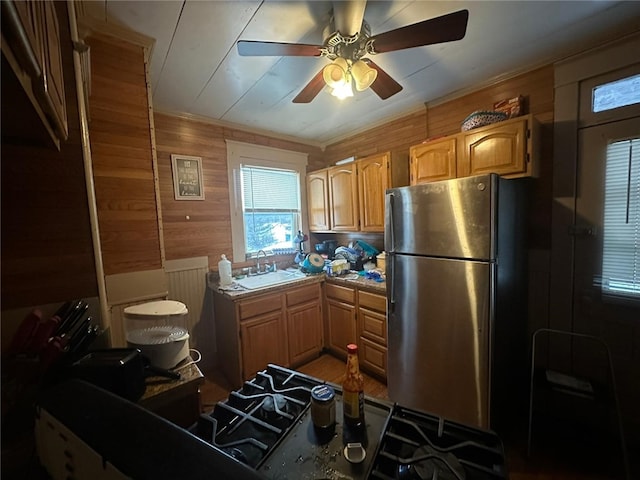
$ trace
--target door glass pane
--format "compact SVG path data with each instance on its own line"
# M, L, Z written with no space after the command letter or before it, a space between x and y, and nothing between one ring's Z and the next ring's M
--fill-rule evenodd
M638 103L640 103L640 74L597 86L593 89L592 108L592 112L599 112L613 109Z
M603 290L605 294L640 298L640 138L611 143L607 149L605 192L603 263Z

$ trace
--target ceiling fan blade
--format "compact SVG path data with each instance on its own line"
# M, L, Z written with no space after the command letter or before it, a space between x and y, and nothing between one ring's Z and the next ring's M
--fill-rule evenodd
M369 66L378 72L376 79L370 87L380 98L384 100L401 91L404 88L375 63L369 59L362 59L367 62Z
M300 44L276 42L250 41L241 40L237 42L238 53L242 56L320 56L322 47L321 45Z
M469 13L468 10L461 10L449 14L420 22L393 30L371 37L373 41L373 48L375 53L381 53L451 41L460 40L465 36Z
M292 103L309 103L317 96L320 91L324 88L325 84L323 77L323 68L313 78L299 93L293 100Z

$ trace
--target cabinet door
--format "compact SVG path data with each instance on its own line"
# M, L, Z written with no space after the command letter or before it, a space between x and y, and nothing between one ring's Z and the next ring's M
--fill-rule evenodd
M317 357L322 349L322 312L319 297L317 300L292 307L287 310L287 318L289 354L289 358L291 366L295 366L300 364L307 360Z
M20 42L15 42L16 53L20 58L21 63L32 77L37 78L42 75L43 65L42 51L43 43L41 38L42 34L41 23L42 25L41 12L39 2L31 1L13 1L11 2L3 2L3 15L9 17L9 22L16 23L12 27L24 33L24 43Z
M459 161L458 176L465 176L492 173L496 173L500 175L519 174L526 174L527 170L527 116L503 122L472 131L463 135L465 150Z
M415 146L410 148L410 184L413 185L434 181L456 178L457 171L456 162L456 157L457 137L452 137Z
M360 347L361 354L360 355L360 360L364 369L374 373L386 380L387 368L387 348L376 343L366 338L361 338Z
M277 311L272 313L260 316L253 319L244 321L240 323L243 366L242 373L245 380L253 378L257 372L265 368L268 363L273 363L287 366L287 357L284 344L284 333L281 318L281 312Z
M384 232L384 227L385 216L384 207L385 193L389 185L389 156L386 154L382 154L358 160L357 165L358 188L359 194L360 230L368 232Z
M328 198L328 183L327 169L307 174L307 191L309 219L309 229L312 231L326 231L330 230L330 224Z
M44 19L44 30L43 34L44 40L43 56L45 65L43 83L45 100L49 106L48 111L51 116L56 130L62 139L67 139L68 135L67 119L61 49L61 40L59 26L54 2L43 2L42 4Z
M341 355L346 358L347 353L346 346L350 343L357 343L356 320L356 306L328 298L327 301L327 315L329 326L329 347L332 351Z
M335 231L358 231L359 227L358 210L357 170L354 163L351 164L333 167L328 170L330 217L331 229Z

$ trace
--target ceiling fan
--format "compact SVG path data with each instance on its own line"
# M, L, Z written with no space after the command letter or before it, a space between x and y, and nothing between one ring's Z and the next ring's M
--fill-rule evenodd
M241 40L237 42L238 53L243 56L306 56L325 57L333 61L318 72L293 100L294 103L310 103L327 84L331 88L333 95L342 98L353 95L351 87L352 81L360 92L370 87L383 101L402 90L402 86L397 82L367 56L416 47L459 40L465 36L469 12L462 10L371 36L369 24L363 19L367 0L351 0L349 1L334 1L332 23L325 31L333 32L325 37L323 45Z

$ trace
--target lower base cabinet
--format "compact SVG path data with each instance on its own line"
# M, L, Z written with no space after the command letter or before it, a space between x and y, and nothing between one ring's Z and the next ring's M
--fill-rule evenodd
M321 289L320 282L283 288L270 293L234 298L219 292L214 292L214 319L216 327L216 337L219 368L234 388L240 387L244 381L255 377L256 373L272 363L287 367L294 367L319 355L323 346L323 314Z
M288 365L283 339L284 333L280 311L256 317L249 320L241 321L240 325L243 374L245 380L254 377L257 372L265 368L268 363L273 363L281 365Z
M327 319L329 336L327 344L328 350L346 359L346 344L355 343L359 345L359 362L362 369L386 381L387 363L387 334L386 311L386 295L370 292L359 288L327 283L326 288Z

